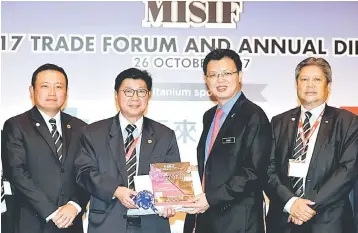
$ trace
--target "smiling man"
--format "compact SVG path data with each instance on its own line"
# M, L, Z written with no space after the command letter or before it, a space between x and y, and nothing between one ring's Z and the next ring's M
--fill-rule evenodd
M205 81L211 93L217 100L218 104L206 112L203 117L203 131L197 149L197 154L199 173L202 181L203 193L196 197L187 207L193 208L186 217L184 233L192 233L195 226L195 233L264 233L263 210L263 183L268 162L271 143L270 132L270 125L266 115L260 107L248 100L241 90L242 74L242 64L239 56L236 52L226 49L218 49L209 53L204 60L203 67Z
M61 111L67 99L68 79L64 69L54 64L43 64L33 74L29 90L35 106L31 110L11 118L5 122L3 133L3 150L4 174L14 187L15 201L14 214L15 233L59 233L63 232L70 233L82 232L82 221L80 212L85 206L88 200L75 181L74 159L79 143L80 129L86 123Z
M115 80L115 97L120 110L116 116L91 124L84 130L81 142L81 149L78 154L76 165L78 172L76 181L91 194L89 213L88 233L170 233L169 218L176 213L171 207L158 214L140 216L136 215L136 207L131 196L136 195L133 178L137 175L148 175L151 163L180 162L180 156L174 131L161 124L143 116L148 104L151 95L152 79L148 73L134 68L130 68L120 73Z
M355 228L352 209L349 199L349 193L352 189L358 174L357 164L358 146L358 121L357 116L347 111L328 106L326 102L331 90L332 80L332 72L329 63L322 58L311 57L304 60L297 65L295 73L297 92L301 105L272 118L272 135L273 141L268 172L269 179L268 186L265 190L270 200L267 222L268 233L349 233L356 233Z

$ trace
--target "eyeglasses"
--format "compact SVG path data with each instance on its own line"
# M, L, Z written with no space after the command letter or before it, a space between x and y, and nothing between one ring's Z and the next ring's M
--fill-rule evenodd
M125 90L120 90L118 91L123 91L126 97L133 97L136 92L137 94L137 96L141 98L145 97L149 91L144 89L132 90L134 89L123 89Z
M234 72L226 71L221 71L221 72L209 74L205 76L210 79L219 78L219 76L222 76L223 78L227 78L232 76L233 74L238 73L240 72L238 71L232 71Z

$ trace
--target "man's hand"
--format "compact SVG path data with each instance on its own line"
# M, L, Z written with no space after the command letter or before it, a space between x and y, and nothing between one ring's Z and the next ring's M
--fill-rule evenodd
M298 199L294 201L290 210L290 214L295 218L303 222L306 222L312 218L316 213L310 206L310 205L314 205L315 203L311 201L306 199L298 198Z
M73 220L74 220L77 215L77 210L74 205L70 204L67 204L60 207L59 208L57 213L53 219L52 220L56 225L59 228L67 228L72 225Z
M168 218L173 217L176 213L176 212L173 207L169 206L165 206L163 211L161 212L159 212L159 216L166 218Z
M297 225L302 225L303 223L304 222L296 218L291 215L289 215L288 220L288 222L291 222Z
M192 203L184 205L183 207L191 208L195 208L193 210L189 211L186 212L190 214L204 213L209 207L209 205L207 201L205 193L202 193L195 197L192 201Z
M114 195L115 197L119 199L123 206L124 206L129 209L134 209L138 208L135 206L134 200L133 202L132 197L133 196L137 195L137 192L134 191L125 187L118 187L115 192Z

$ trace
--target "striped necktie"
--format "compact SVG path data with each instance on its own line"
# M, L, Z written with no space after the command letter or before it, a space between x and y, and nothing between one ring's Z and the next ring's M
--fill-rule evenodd
M134 189L134 177L136 173L136 167L137 163L136 154L136 149L134 148L131 155L126 162L126 168L128 175L128 188L135 190ZM125 141L125 154L127 154L130 148L134 141L133 133L136 128L136 125L132 124L128 124L126 128L125 128L128 134L128 135Z
M62 145L63 141L61 136L58 130L57 131L56 120L53 118L52 117L49 121L52 127L51 136L54 141L55 146L57 153L58 158L61 163L62 161L63 156L62 151Z
M297 136L294 148L293 156L292 159L300 161L305 160L308 146L308 140L305 146L303 145L303 141L299 132ZM293 185L293 189L296 196L299 197L303 197L304 193L303 188L303 177L292 177L291 180ZM309 120L312 115L312 113L308 112L305 112L305 119L303 125L303 126L304 135L306 138L310 131L311 126Z

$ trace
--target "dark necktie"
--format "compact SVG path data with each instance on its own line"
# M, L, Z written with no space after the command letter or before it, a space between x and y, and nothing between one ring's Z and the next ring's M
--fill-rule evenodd
M1 203L2 205L5 204L5 199L4 198L5 194L4 189L4 184L2 176L1 178Z
M297 136L294 148L292 159L300 161L304 160L306 157L307 150L308 146L308 139L306 145L304 146L302 138L300 133L298 133ZM303 188L303 177L292 177L291 179L293 187L294 192L297 197L303 197L304 193ZM308 112L305 112L305 117L306 115L303 125L303 130L305 138L306 138L310 131L311 126L310 125L309 120L312 115L313 114L307 111Z
M134 189L134 177L136 173L136 166L137 162L136 155L136 149L134 148L132 152L130 157L127 159L126 164L126 168L128 175L128 188L135 190ZM125 141L125 154L127 155L128 152L130 148L134 141L133 133L136 128L137 127L133 124L128 124L126 128L128 135Z
M61 163L62 161L63 156L62 149L62 145L63 141L61 136L58 130L57 131L56 120L53 118L52 117L49 121L52 126L51 136L54 141L55 146L58 158Z

